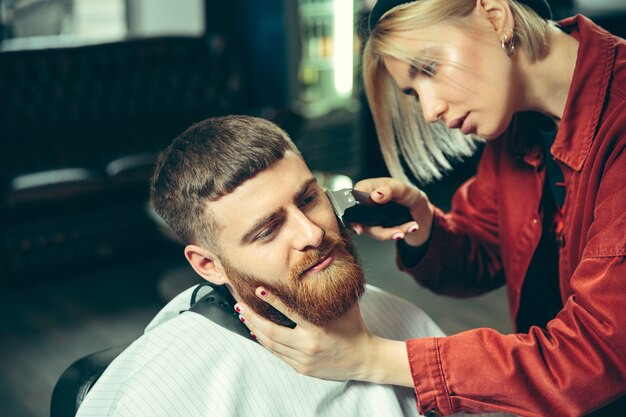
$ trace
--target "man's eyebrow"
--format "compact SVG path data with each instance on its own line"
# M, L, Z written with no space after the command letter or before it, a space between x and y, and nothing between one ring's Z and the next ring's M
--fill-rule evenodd
M245 232L240 241L242 245L247 243L253 240L255 234L262 228L267 224L271 222L277 218L281 216L285 209L279 208L273 212L259 219Z
M284 213L284 208L279 208L273 212L259 219L245 232L240 241L242 245L252 240L255 234L267 224L273 221L279 217ZM302 184L294 194L294 202L298 202L305 195L309 188L311 184L318 181L313 177L302 183Z
M294 195L294 202L296 203L301 200L308 190L312 184L317 182L316 177L312 177L310 178L304 182L302 184L298 189Z

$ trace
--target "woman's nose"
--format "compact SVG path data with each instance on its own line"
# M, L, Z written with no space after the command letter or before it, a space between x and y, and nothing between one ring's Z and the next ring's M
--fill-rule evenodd
M435 97L433 93L427 92L422 92L419 97L420 103L424 117L427 123L432 123L436 122L442 118L446 110L446 105L444 101L440 99Z

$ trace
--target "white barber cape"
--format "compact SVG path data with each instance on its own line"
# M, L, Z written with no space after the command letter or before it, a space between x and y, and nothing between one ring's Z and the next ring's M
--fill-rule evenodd
M188 309L194 286L177 296L161 310L148 326L142 336L134 342L112 362L86 397L77 413L79 417L109 417L118 416L141 417L175 416L188 417L214 416L223 417L247 416L264 417L291 416L357 417L368 416L418 416L414 391L408 388L353 381L329 381L301 375L257 343L234 333L193 312L179 313ZM360 304L363 317L370 331L379 336L399 340L429 336L443 336L443 332L422 310L408 302L372 286L368 286ZM198 298L212 290L201 288Z

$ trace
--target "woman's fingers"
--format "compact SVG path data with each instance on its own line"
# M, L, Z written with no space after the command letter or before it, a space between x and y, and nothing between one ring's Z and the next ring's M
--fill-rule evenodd
M259 315L243 303L236 303L235 308L240 314L240 318L248 328L256 337L263 344L271 350L276 350L281 348L277 345L292 347L297 341L293 334L295 329L279 325ZM299 326L305 328L308 324L301 316L287 306L277 297L262 287L258 287L255 291L258 297L269 304Z
M292 329L284 326L278 325L260 316L252 310L243 302L239 302L234 307L240 314L240 319L248 328L254 339L276 356L283 360L300 373L310 375L314 373L317 360L315 356L319 349L316 341L307 332L302 324L297 324L296 328ZM278 299L267 292L263 299L271 300L273 306L285 314L291 311ZM295 322L298 323L298 315L292 313L290 319L296 318Z
M428 198L421 190L416 187L393 178L375 178L362 180L356 183L354 188L358 190L370 193L370 197L377 203L382 204L386 203L392 200L411 209L422 200Z
M399 240L410 236L411 245L422 245L429 237L432 229L434 209L427 196L421 189L393 178L374 178L360 181L353 188L369 193L374 202L380 204L388 204L391 200L410 209L411 215L415 221L388 228L377 226L369 227L362 225L352 225L352 229L357 234L365 234L379 240Z
M419 228L418 222L409 222L402 225L390 228L385 228L381 226L365 226L358 224L351 224L350 226L355 234L360 235L364 233L373 238L380 240L398 240L403 239L408 235L416 232Z
M282 350L279 345L289 347L282 342L289 340L289 334L293 329L276 324L265 318L260 316L256 313L248 306L244 302L239 302L235 305L235 309L239 314L240 320L247 326L251 333L256 339L271 350Z
M289 309L276 297L260 286L256 292L262 298L298 324L294 329L278 325L258 315L242 302L236 304L235 309L239 312L244 323L255 336L258 342L300 373L326 379L336 379L340 380L351 379L356 375L362 374L360 370L366 361L362 358L369 350L366 345L371 341L371 336L362 319L357 305L340 317L323 326L316 326L301 319L299 315Z
M280 299L270 292L261 286L255 290L256 295L265 302L269 304L277 310L283 314L292 321L297 324L305 325L306 321L296 312L290 308L285 305Z
M381 177L377 178L372 178L366 179L359 181L354 185L354 189L366 192L372 192L379 188L387 185L392 178L387 177Z
M387 204L393 200L401 204L405 202L398 198L398 196L406 197L406 194L410 192L409 186L401 182L391 178L374 178L360 181L355 185L355 189L370 193L370 197L376 203L382 205ZM413 233L419 229L419 224L415 221L405 223L386 228L379 226L368 226L360 224L351 224L350 226L354 233L358 235L365 233L374 238L380 240L398 240L402 239L408 234ZM416 188L415 191L419 192Z

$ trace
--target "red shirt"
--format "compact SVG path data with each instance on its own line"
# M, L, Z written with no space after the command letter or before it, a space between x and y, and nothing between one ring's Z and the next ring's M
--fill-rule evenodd
M565 110L551 153L563 171L567 191L559 256L559 285L563 308L544 328L532 327L528 333L504 335L492 329L475 329L447 337L416 339L406 341L419 409L423 414L435 409L444 415L461 412L505 411L524 416L580 416L609 404L626 392L626 98L626 41L611 35L581 15L560 22L562 28L580 41L577 63ZM408 272L420 283L438 293L460 296L477 294L507 284L511 319L515 319L520 303L521 288L534 252L541 237L543 211L540 205L545 176L542 150L535 139L527 137L528 115L520 115L507 134L487 144L476 175L455 192L451 213L436 212L428 251L416 266L407 266L398 258L399 267ZM626 415L625 408L618 415Z

